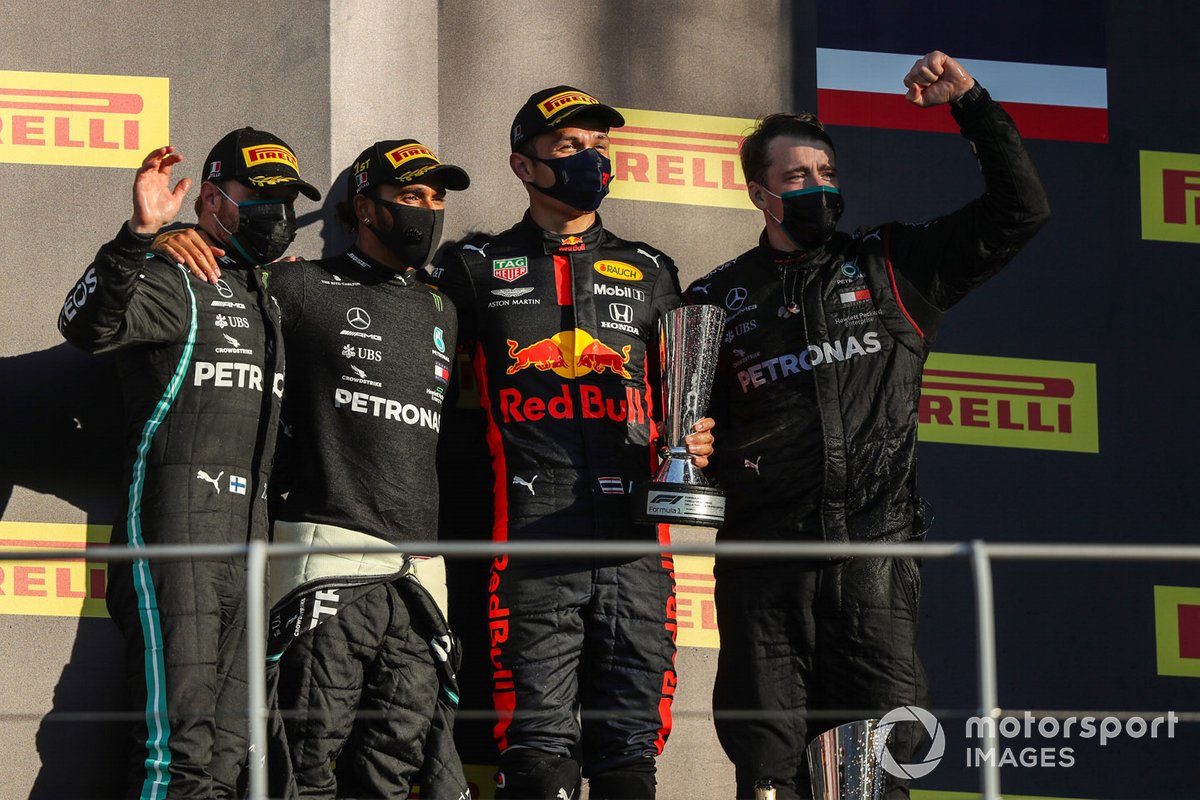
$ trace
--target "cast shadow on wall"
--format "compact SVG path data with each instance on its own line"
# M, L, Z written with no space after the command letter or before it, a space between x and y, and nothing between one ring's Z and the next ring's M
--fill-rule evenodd
M65 343L45 350L0 359L0 385L7 387L0 400L0 411L10 423L4 448L0 448L0 516L6 516L16 487L58 498L85 512L87 524L111 525L121 484L123 430L120 391L112 357L88 355ZM30 795L34 800L66 797L119 796L120 765L124 764L128 723L112 716L123 700L119 638L108 619L80 618L70 656L54 689L50 713L41 719L35 738L41 767Z

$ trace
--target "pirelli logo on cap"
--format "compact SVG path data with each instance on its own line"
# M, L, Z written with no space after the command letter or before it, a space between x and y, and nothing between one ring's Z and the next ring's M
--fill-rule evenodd
M276 144L264 144L241 148L246 167L251 167L267 163L282 163L290 166L298 172L298 160L290 149Z
M919 410L919 437L921 441L1094 453L1099 453L1096 375L1095 364L936 353L929 357L924 373Z
M40 560L35 557L0 561L0 615L21 615L75 617L108 617L105 603L107 584L106 563L89 561L84 554L89 546L108 545L112 528L108 526L0 521L0 551L35 553L39 551L78 551L78 558Z
M564 109L572 106L600 104L598 100L587 93L576 91L569 91L554 95L542 101L539 105L539 109L545 118L550 118Z
M1142 238L1148 240L1194 243L1200 243L1200 154L1140 151Z
M10 163L123 168L140 166L146 151L169 142L169 82L168 78L12 71L0 71L0 162Z
M626 121L626 126L610 131L611 156L614 172L609 195L614 198L719 207L755 209L748 197L740 165L739 150L742 139L754 128L755 120L633 109L618 109Z
M413 159L421 157L431 159L440 163L434 154L427 147L417 144L410 144L395 149L386 153L386 155L393 167L398 169L402 164Z

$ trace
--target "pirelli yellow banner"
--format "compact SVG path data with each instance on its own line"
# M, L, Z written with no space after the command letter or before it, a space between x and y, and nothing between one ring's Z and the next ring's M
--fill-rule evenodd
M1162 675L1184 677L1200 677L1200 587L1154 586L1154 598L1157 660L1157 674Z
M935 353L929 357L924 373L919 418L919 437L921 441L1095 453L1099 452L1096 376L1095 364L1086 363Z
M722 207L754 209L748 198L737 151L742 140L753 128L755 120L632 109L619 109L626 121L626 126L610 131L613 180L610 186L610 196L615 198Z
M11 71L0 71L0 162L93 167L139 167L146 152L169 142L169 79L161 77L121 76Z
M1140 151L1142 239L1194 243L1200 243L1200 154Z
M713 574L714 558L710 556L698 556L676 555L674 559L676 584L677 646L683 646L719 648L719 637L714 599L715 580Z
M108 545L110 536L110 526L0 521L0 552L23 552L43 550L77 550L80 557L66 560L40 560L33 558L18 560L0 560L0 615L25 615L79 617L106 617L106 563L86 560L86 547Z

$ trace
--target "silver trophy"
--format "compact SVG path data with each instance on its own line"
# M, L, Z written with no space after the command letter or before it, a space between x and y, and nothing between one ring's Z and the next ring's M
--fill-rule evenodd
M884 747L892 724L882 724L875 718L845 724L822 733L808 745L807 753L813 800L880 800L886 777L877 753Z
M662 398L664 413L664 446L660 452L662 462L655 477L635 490L634 520L640 523L669 523L717 527L723 523L725 500L723 492L710 484L701 471L693 464L684 439L707 409L726 316L724 309L710 305L683 306L665 314L660 323L659 347L662 378Z

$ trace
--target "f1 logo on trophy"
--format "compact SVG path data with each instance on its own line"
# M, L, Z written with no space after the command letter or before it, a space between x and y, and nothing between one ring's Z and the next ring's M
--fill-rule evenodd
M661 370L665 444L660 451L662 461L655 477L635 490L634 516L635 522L652 524L665 523L717 527L723 524L725 501L723 492L710 484L701 471L693 465L684 439L707 409L726 315L724 309L709 305L680 307L664 315L660 322L659 349Z

